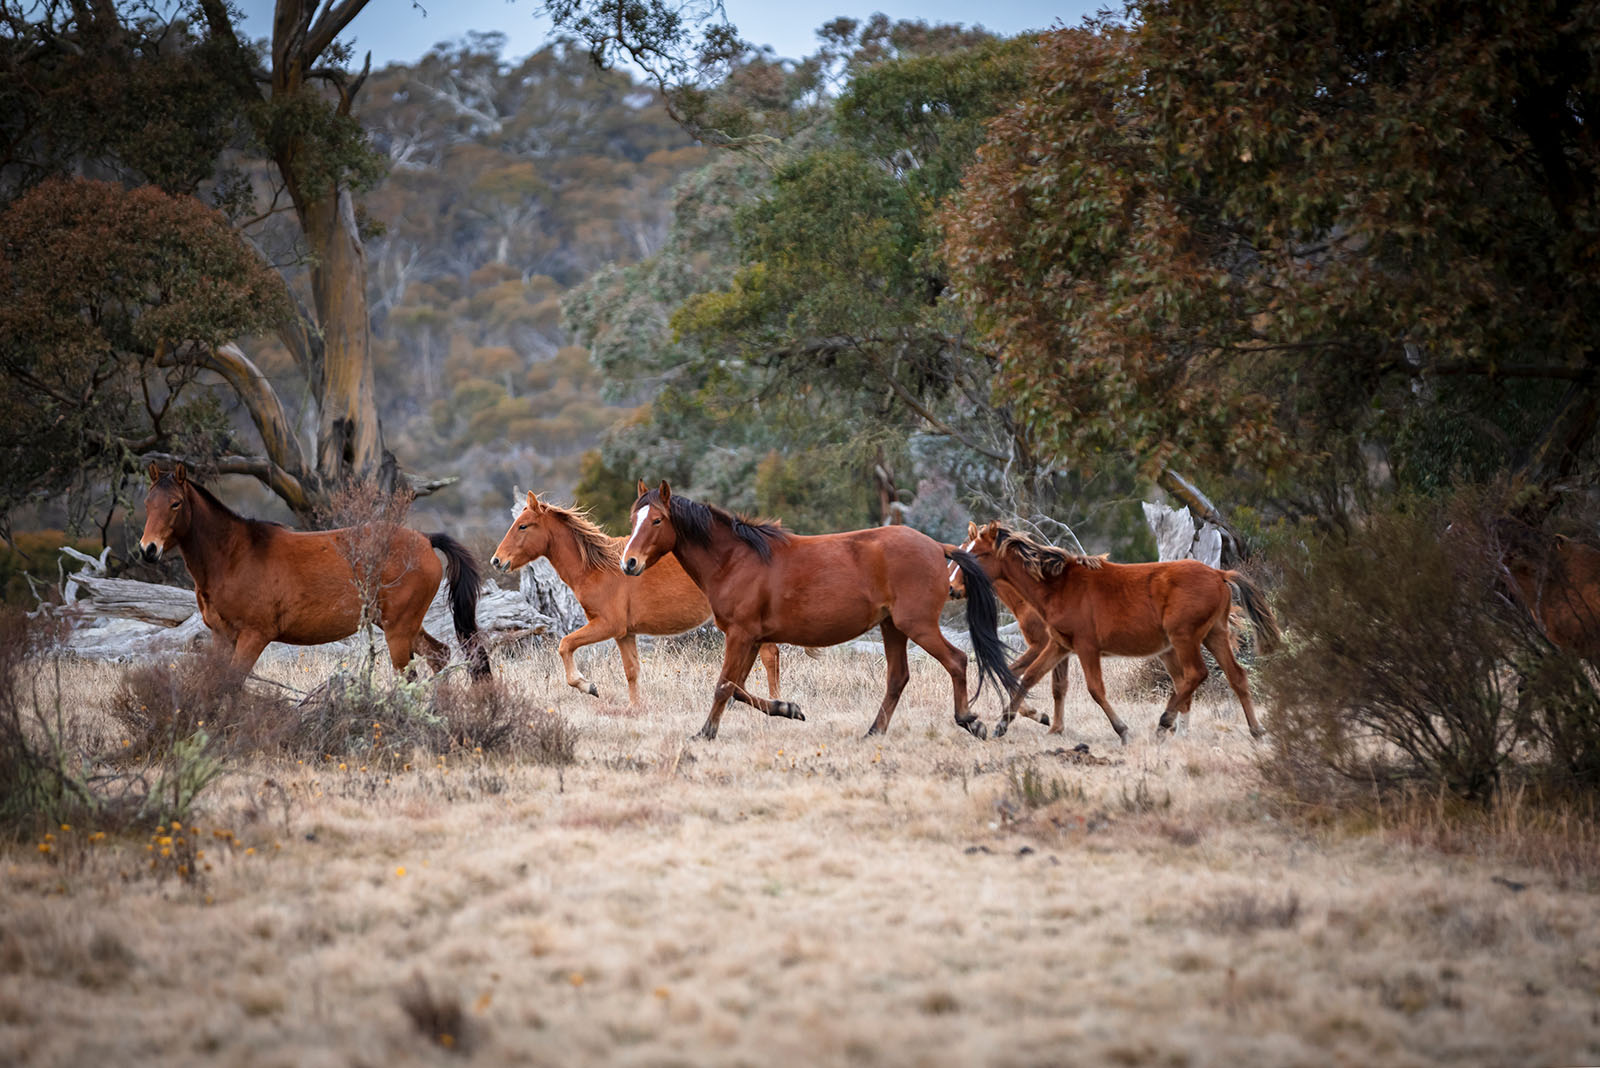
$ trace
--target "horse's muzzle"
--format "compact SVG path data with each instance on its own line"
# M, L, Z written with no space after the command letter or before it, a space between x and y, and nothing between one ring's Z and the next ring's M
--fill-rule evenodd
M153 563L157 562L161 558L162 552L160 546L154 543L150 543L141 546L141 555L146 562Z
M962 600L966 597L964 589L957 589L954 585L947 586L947 598L950 600Z
M625 560L622 569L625 575L632 576L637 576L642 573L643 569L637 557L630 557Z
M498 570L505 571L507 570L507 566L497 555L492 557L490 562L492 566Z

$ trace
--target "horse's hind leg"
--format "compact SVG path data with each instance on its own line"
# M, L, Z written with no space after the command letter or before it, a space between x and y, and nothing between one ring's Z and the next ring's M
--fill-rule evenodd
M1239 699L1252 736L1258 738L1267 732L1259 724L1255 715L1247 677L1242 666L1238 664L1233 652L1230 636L1224 628L1219 627L1212 630L1207 636L1204 643L1222 669L1231 687Z
M886 619L880 626L887 664L886 693L878 713L868 731L867 736L882 734L886 732L899 699L909 679L909 669L907 657L907 636L890 621Z
M1195 692L1209 674L1200 653L1200 642L1191 634L1186 636L1175 636L1171 649L1162 655L1163 662L1172 676L1174 689L1165 709L1158 722L1158 730L1173 731L1178 714L1187 712Z
M438 673L448 665L450 657L450 649L445 643L420 628L412 642L414 655L419 650L433 672Z
M1128 728L1112 708L1106 696L1098 649L1078 649L1078 656L1084 672L1086 688L1092 699L1100 706L1122 744L1127 745Z
M954 712L956 724L978 738L987 738L988 729L970 709L967 690L967 655L948 641L938 627L936 613L931 619L895 620L895 626L920 647L936 659L951 676L954 694ZM1018 697L1011 702L1013 706L1019 705L1024 691L1019 689Z
M765 643L761 645L759 655L766 676L770 698L776 700L779 696L780 691L779 686L780 675L778 646L774 643Z
M640 695L638 683L640 661L637 649L636 639L633 634L625 634L615 639L622 662L628 689L630 706L637 707L640 703Z
M408 671L413 654L413 638L395 629L384 632L392 666L397 673Z
M242 631L237 636L233 645L233 654L231 662L232 669L240 675L249 675L270 639L255 631Z

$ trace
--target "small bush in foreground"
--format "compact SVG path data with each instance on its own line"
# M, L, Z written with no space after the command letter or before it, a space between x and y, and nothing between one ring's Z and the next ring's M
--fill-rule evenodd
M1288 649L1264 664L1263 679L1273 701L1273 750L1264 767L1271 780L1301 802L1324 803L1385 787L1440 788L1475 805L1490 806L1507 784L1507 776L1544 781L1560 789L1600 790L1600 698L1590 669L1551 645L1527 610L1513 599L1504 580L1501 549L1462 504L1453 522L1445 514L1396 512L1374 515L1364 528L1343 539L1311 539L1289 553L1281 599L1292 629Z

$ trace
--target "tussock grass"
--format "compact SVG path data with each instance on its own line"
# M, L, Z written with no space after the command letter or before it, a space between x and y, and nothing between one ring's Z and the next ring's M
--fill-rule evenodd
M1201 702L1175 739L1153 738L1160 704L1123 688L1133 665L1111 663L1108 683L1136 737L1121 749L1074 673L1064 738L1021 720L1005 740L981 744L953 726L947 676L920 656L887 737L862 738L883 691L881 659L839 652L785 659L784 696L801 704L808 721L772 720L735 705L715 743L690 740L708 708L718 653L691 646L645 654L645 707L623 716L626 687L613 654L598 648L582 665L604 697L569 691L549 650L496 664L501 702L521 725L497 748L466 741L381 764L354 754L241 753L183 828L202 881L157 877L143 836L119 836L43 855L31 840L0 852L0 1062L33 1065L107 1063L436 1063L462 1052L483 1063L851 1064L1581 1062L1600 1061L1600 1024L1594 1017L1600 939L1589 869L1548 867L1506 845L1556 831L1540 805L1497 805L1475 844L1445 836L1451 813L1386 810L1364 823L1291 819L1264 788L1259 755L1230 696ZM63 676L64 706L90 730L111 729L104 705L118 674L85 665ZM338 667L313 655L262 668L303 691ZM569 729L537 742L540 714ZM1000 710L987 694L978 709L989 720Z

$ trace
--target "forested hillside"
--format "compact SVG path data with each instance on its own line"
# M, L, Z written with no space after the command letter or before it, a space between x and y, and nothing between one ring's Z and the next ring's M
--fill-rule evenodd
M409 65L391 66L370 76L357 116L386 162L386 176L361 201L368 226L368 288L385 439L404 466L463 480L429 502L429 507L473 518L500 517L515 485L568 492L578 478L579 457L633 407L603 399L600 377L561 321L561 298L604 265L635 262L654 254L666 236L675 181L707 157L663 111L657 94L624 72L599 70L582 50L560 42L523 59L505 57L499 34L482 34ZM262 345L262 360L270 366L287 361L287 353Z

